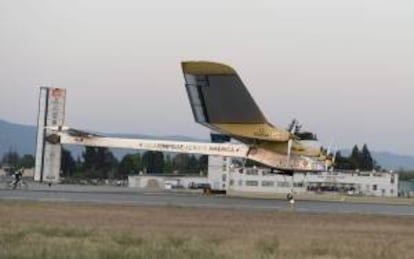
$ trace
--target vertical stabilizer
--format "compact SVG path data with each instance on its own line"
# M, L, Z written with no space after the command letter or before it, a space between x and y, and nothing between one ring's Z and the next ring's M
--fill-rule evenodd
M181 63L185 81L185 85L195 121L213 130L226 135L230 135L248 142L259 140L286 142L290 137L290 133L281 128L277 128L269 123L249 92L239 76L233 68L224 64L206 61L186 61Z
M199 123L206 125L223 124L254 124L267 123L267 121L240 78L234 69L226 65L218 63L203 61L189 61L182 62L182 66L188 95L195 119Z

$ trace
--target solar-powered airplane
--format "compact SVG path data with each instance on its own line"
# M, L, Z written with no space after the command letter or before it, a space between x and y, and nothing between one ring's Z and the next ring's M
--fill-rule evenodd
M271 124L265 117L247 90L242 81L234 69L224 64L209 62L183 62L182 67L186 84L186 88L193 112L195 120L199 123L215 131L228 135L250 147L250 152L257 152L261 153L259 161L269 166L286 171L303 171L302 166L309 163L309 158L313 158L319 160L324 160L325 156L321 154L320 148L316 148L302 144L300 136L295 134L296 125L292 125L292 129L290 132L282 128L278 128Z
M35 180L57 182L59 178L61 149L61 144L116 148L120 148L169 152L200 154L242 158L252 160L284 173L292 173L296 171L309 172L316 172L325 170L326 158L321 152L319 148L308 146L301 142L300 134L295 134L295 124L290 131L273 126L265 117L249 93L234 69L226 65L212 62L191 62L182 62L185 84L195 121L219 133L239 141L241 143L215 143L119 138L102 136L64 126L64 114L66 93L66 89L42 87L40 95L35 174Z

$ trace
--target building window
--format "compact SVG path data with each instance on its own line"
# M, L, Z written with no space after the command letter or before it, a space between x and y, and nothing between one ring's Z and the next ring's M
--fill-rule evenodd
M268 175L272 174L272 171L269 169L263 169L262 171L262 175Z
M280 187L291 187L291 184L289 182L285 181L281 182L277 182L277 186Z
M274 181L262 181L261 184L261 186L266 187L273 187L274 185Z
M225 182L226 180L226 174L222 174L222 181Z
M378 190L377 189L377 185L373 184L375 185L372 185L373 192L374 191Z
M249 175L258 175L258 169L254 168L247 168L246 170L246 174Z
M258 186L258 181L247 180L246 183L245 181L246 186Z
M234 185L234 180L232 178L229 182L229 185L232 186Z
M238 183L239 186L242 186L243 184L242 180L239 180Z
M293 183L294 187L303 187L304 185L304 183L302 182L295 182Z

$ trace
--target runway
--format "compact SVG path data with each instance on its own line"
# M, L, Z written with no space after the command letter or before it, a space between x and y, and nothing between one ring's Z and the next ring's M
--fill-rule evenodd
M187 193L172 191L140 191L123 187L97 186L57 185L50 187L43 185L31 185L28 190L12 190L0 189L0 200L14 200L37 201L62 202L109 204L113 204L135 206L170 206L204 208L231 209L279 211L284 211L288 209L288 204L286 200L259 199L228 197L224 195L205 195L198 193ZM379 204L336 202L308 201L296 201L295 208L296 212L311 213L350 213L371 214L394 215L414 216L414 205L399 205Z

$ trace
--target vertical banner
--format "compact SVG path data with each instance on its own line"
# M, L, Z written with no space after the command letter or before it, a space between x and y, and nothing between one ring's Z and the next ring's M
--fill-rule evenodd
M37 133L36 146L35 162L34 179L36 181L41 181L42 179L43 162L44 146L45 129L46 123L46 116L48 93L48 88L42 86L40 89L38 109Z
M34 180L37 181L58 182L59 180L61 157L61 143L53 144L45 140L48 135L53 134L53 131L64 125L66 90L60 88L40 87L37 133L37 139Z

